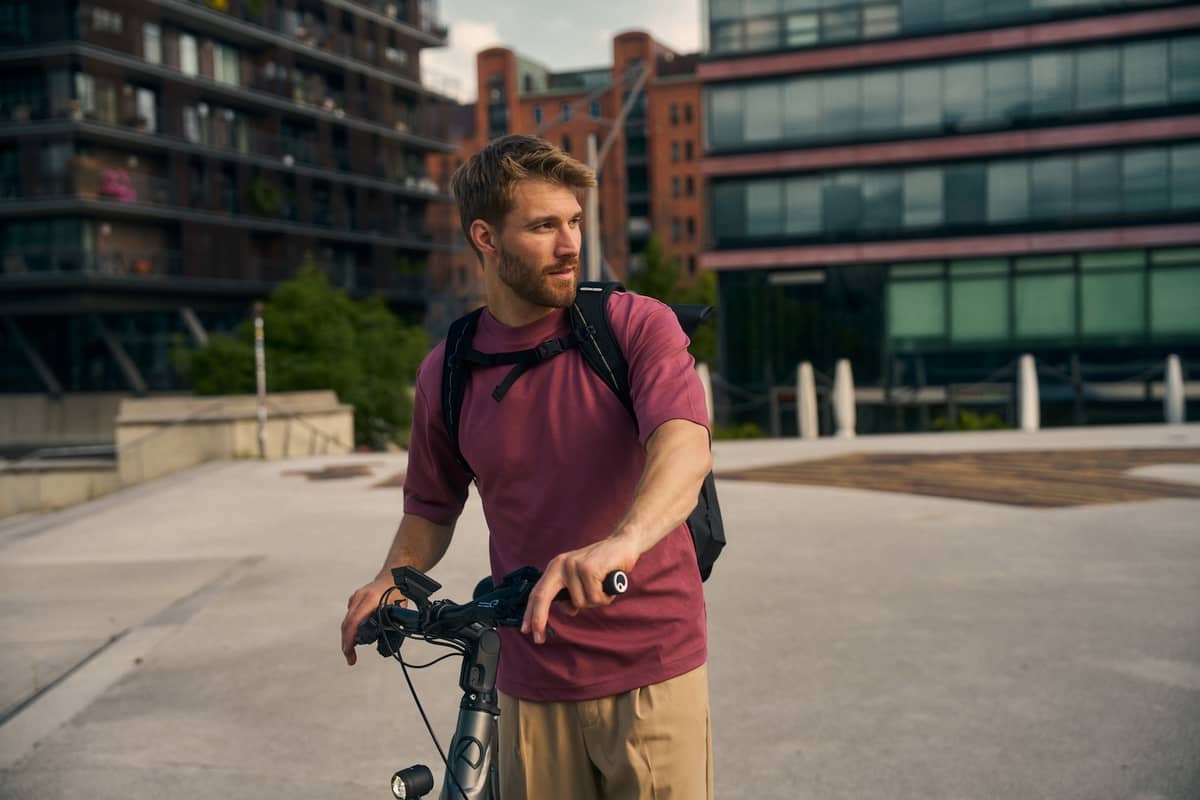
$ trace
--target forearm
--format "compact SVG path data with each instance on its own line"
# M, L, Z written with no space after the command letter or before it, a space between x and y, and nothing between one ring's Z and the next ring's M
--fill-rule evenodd
M422 517L405 513L377 577L390 577L391 570L396 567L411 566L423 572L427 572L438 563L445 553L452 538L454 526L438 525Z
M712 465L708 432L704 427L687 420L670 420L659 427L646 443L647 461L630 508L613 533L613 538L627 540L639 555L649 550L683 522L695 508L702 484Z

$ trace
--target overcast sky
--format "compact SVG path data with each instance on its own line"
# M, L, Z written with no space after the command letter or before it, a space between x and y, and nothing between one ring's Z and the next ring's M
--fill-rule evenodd
M465 102L475 98L475 53L490 46L505 45L555 71L610 65L612 60L611 39L617 33L631 29L645 30L662 43L681 53L697 52L701 44L701 0L603 0L588 2L577 0L438 0L440 19L449 26L449 45L444 48L429 48L422 51L422 68L427 70L427 84L445 91L449 88L439 85L437 74L448 76L457 82L457 91L449 92Z

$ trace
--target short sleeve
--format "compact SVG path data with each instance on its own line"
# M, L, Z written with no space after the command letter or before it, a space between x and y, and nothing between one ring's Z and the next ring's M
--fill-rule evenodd
M440 400L443 344L428 355L418 371L415 391L412 428L404 488L404 512L421 517L439 525L452 525L460 515L467 498L471 478L456 459L443 419Z
M709 419L703 386L696 372L694 360L687 349L690 343L672 310L660 301L630 293L614 292L609 301L609 319L616 337L628 364L632 400L637 419L640 441L644 444L659 426L672 419L685 419L709 429Z

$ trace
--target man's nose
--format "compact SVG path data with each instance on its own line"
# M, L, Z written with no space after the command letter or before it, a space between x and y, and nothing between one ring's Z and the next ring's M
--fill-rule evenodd
M568 226L562 226L559 230L555 243L555 254L560 257L576 255L580 252L581 240L579 229Z

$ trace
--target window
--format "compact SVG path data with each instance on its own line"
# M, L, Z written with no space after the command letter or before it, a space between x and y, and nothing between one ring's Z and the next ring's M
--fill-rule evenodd
M980 259L965 261L952 261L949 266L950 282L950 340L956 343L969 343L1004 340L1009 336L1008 262L1002 259Z
M1023 119L1028 116L1028 62L1023 56L989 60L985 66L986 80L987 114L989 119L1011 121Z
M681 191L681 186L679 177L671 177L671 189L672 197L676 198L680 197Z
M1071 216L1074 209L1074 160L1068 156L1057 156L1045 158L1034 159L1029 166L1031 187L1030 198L1031 218L1042 221L1048 221Z
M823 202L822 181L818 178L793 178L786 181L786 198L787 214L785 224L785 234L793 236L808 236L821 232L823 221Z
M693 114L692 105L689 103L685 103L683 107L684 117L684 122L687 124L691 124L693 121Z
M952 130L976 124L985 119L985 71L982 63L965 63L948 66L944 72L944 90L945 94L943 114L943 121L946 127Z
M822 125L821 133L828 136L850 134L858 129L859 93L860 79L856 76L843 77L839 76L820 81L821 102L820 109Z
M905 228L918 228L936 226L943 223L943 184L941 172L935 169L911 169L903 172L903 223Z
M1200 35L1174 38L1170 44L1170 95L1172 102L1200 101Z
M1123 153L1121 159L1124 210L1129 213L1150 212L1160 211L1169 208L1169 174L1168 153L1160 149L1147 149L1143 150L1130 150Z
M1170 207L1176 210L1200 209L1200 145L1195 144L1175 145L1170 151L1171 200Z
M199 73L197 42L193 35L185 33L181 33L179 38L180 64L179 65L180 71L189 76L195 76Z
M898 73L889 71L869 73L862 78L862 110L861 131L875 133L891 132L900 129L901 115L900 111L901 105L900 78Z
M692 140L686 140L684 144L685 158L686 161L692 161L694 158L694 144Z
M155 23L145 22L143 26L142 53L143 59L149 63L156 64L162 64L162 43L161 28Z
M986 217L986 173L983 165L975 164L946 167L943 176L946 223L953 225L977 225L983 223Z
M736 88L717 88L708 90L709 129L710 143L715 148L739 144L742 142L743 117L742 112L742 92Z
M742 96L745 110L741 117L742 128L739 141L746 142L781 140L783 132L783 121L779 87L772 84L760 84L747 87Z
M746 186L746 232L750 237L778 235L782 228L782 184L778 180L749 182Z
M685 223L686 236L688 241L693 241L695 238L696 230L695 219L690 216L686 218Z
M1017 258L1014 285L1015 317L1015 336L1022 338L1072 337L1075 333L1075 277L1070 256Z
M898 10L894 2L885 5L873 6L863 9L862 30L862 38L877 38L895 35L899 30L899 21Z
M845 172L828 176L824 181L822 202L824 214L824 230L826 234L842 235L851 234L859 227L861 220L862 193L859 173Z
M889 271L886 302L887 326L889 338L896 339L942 338L945 334L946 323L945 306L945 281L941 278L942 270L940 264L928 265L908 265L892 267Z
M864 174L862 182L863 209L862 228L867 231L879 232L894 231L901 227L903 190L900 173L890 172L871 172Z
M805 79L794 79L784 84L783 105L785 109L784 134L785 139L799 139L810 138L820 135L822 128L819 82Z
M815 44L819 41L819 17L815 14L808 13L806 14L792 14L787 16L785 20L785 46L789 48L803 47Z
M601 106L599 101L592 101L590 105L590 114L593 119L599 119L601 116Z
M941 119L941 78L940 69L933 67L909 69L903 72L903 105L902 122L906 129L940 127Z
M1031 93L1030 102L1032 113L1037 116L1050 116L1067 113L1072 110L1073 66L1074 60L1069 53L1049 53L1034 55L1030 61L1030 73Z
M1153 266L1150 276L1150 295L1151 333L1159 335L1200 334L1200 315L1195 314L1200 301L1200 251L1191 249L1159 251L1151 254Z
M678 217L673 217L671 220L672 236L672 242L680 242L682 238L682 231L681 222Z
M533 119L535 125L540 125L543 120L543 108L540 106L535 106L533 109Z
M567 153L571 153L571 147L572 143L569 135L564 134L562 140L562 147L563 151Z
M745 236L746 224L744 186L734 183L716 184L712 189L711 218L711 229L717 239L728 238L740 238Z
M687 197L692 197L695 193L695 182L693 176L687 176L685 179L685 193Z
M1023 161L991 163L987 168L987 218L989 223L1000 224L1022 222L1029 217L1029 203L1028 162Z
M1168 55L1166 42L1131 43L1124 46L1122 54L1123 73L1122 90L1122 104L1126 107L1133 107L1165 104L1168 99L1169 90L1167 65Z
M1120 184L1121 172L1118 157L1115 153L1097 153L1082 155L1076 158L1076 213L1086 216L1114 214L1120 212Z
M569 103L561 103L561 120L565 122L569 121L571 112L571 107Z
M670 125L674 126L679 123L679 109L677 104L671 103L669 110L669 119Z
M156 92L147 88L136 88L136 127L147 133L154 133L158 132L157 117L157 99Z
M91 10L91 22L93 31L98 33L121 34L123 31L123 20L121 14L104 8L94 6Z
M1120 59L1120 52L1109 47L1098 47L1080 51L1076 56L1076 75L1075 108L1080 111L1115 107L1119 105L1121 97L1120 86L1121 82Z
M1080 259L1081 333L1085 336L1141 335L1145 330L1144 251L1083 254Z
M224 84L236 86L240 84L240 68L237 50L229 46L218 43L214 43L213 49L214 71L213 79Z
M677 163L679 160L679 143L676 141L672 141L670 148L670 158L672 163Z

